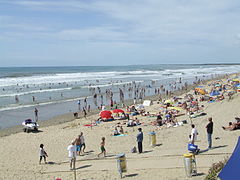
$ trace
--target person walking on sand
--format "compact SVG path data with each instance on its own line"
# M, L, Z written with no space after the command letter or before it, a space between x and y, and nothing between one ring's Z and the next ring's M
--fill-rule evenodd
M72 141L70 145L67 147L69 160L70 160L70 170L73 170L74 164L76 160L76 148L75 141Z
M39 156L40 156L39 164L41 164L42 158L44 158L45 165L47 162L46 161L46 157L48 157L48 155L44 149L43 147L45 146L42 144L40 144Z
M86 149L85 140L83 134L83 132L81 132L80 135L80 147L81 145L80 149L80 153L82 151L84 154L85 152L85 147ZM83 148L83 149L82 150L82 148Z
M212 117L209 117L208 120L209 122L206 127L207 131L208 143L208 149L211 149L212 147L212 141L213 127Z
M137 135L138 148L138 152L141 153L142 153L142 148L143 150L142 146L143 136L142 128L138 128L138 132L139 131Z
M76 149L76 153L80 156L81 150L81 135L79 135L75 140Z
M38 109L36 108L34 109L35 117L35 121L38 122Z
M98 158L101 154L104 154L104 157L106 157L106 153L105 144L105 137L102 137L102 140L100 144L101 153L98 154Z
M85 119L87 117L87 113L85 108L83 108L83 112Z
M191 144L194 144L197 139L198 132L197 131L194 124L192 124L191 127L192 127L191 134Z

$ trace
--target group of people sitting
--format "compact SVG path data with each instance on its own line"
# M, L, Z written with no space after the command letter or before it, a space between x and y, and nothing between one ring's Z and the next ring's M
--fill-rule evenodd
M141 125L141 124L138 118L137 117L133 120L134 119L129 119L127 123L127 127L138 126L136 125Z
M115 126L115 129L113 133L114 136L121 135L119 134L124 134L124 131L122 126L121 126L117 126L116 128ZM118 128L118 127L119 127L119 131Z

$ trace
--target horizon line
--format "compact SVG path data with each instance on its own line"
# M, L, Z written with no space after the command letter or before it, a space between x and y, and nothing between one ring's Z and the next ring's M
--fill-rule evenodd
M170 64L165 63L161 63L159 64L137 64L121 65L81 65L83 66L79 65L75 66L69 65L64 66L60 65L60 66L55 65L49 66L0 66L0 68L43 68L47 67L45 68L56 67L108 67L125 66L142 66L159 65L206 65L204 66L209 65L240 65L240 63L168 63Z

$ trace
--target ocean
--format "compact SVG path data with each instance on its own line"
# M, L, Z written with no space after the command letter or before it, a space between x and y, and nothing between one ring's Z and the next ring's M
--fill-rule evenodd
M163 65L141 65L119 66L90 66L68 67L4 67L0 68L0 128L4 128L13 126L20 125L23 120L30 118L34 119L34 109L36 106L39 110L39 120L46 120L52 117L70 112L74 112L79 110L78 99L83 103L83 99L87 98L88 104L91 105L91 109L96 108L101 104L109 105L109 100L106 96L106 91L111 90L114 100L119 101L119 89L124 89L124 99L130 99L136 96L136 92L129 90L129 87L144 87L146 90L146 95L154 95L161 84L167 89L172 90L174 82L175 84L175 89L180 88L185 82L192 83L196 78L207 79L217 75L235 73L240 71L240 65L183 65L165 64ZM97 104L93 102L93 95L97 93ZM182 83L176 83L181 78Z

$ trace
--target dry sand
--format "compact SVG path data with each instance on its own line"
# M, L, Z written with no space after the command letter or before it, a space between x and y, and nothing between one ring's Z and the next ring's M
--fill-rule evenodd
M124 131L127 131L127 136L123 137L117 137L111 136L115 126L118 121L101 123L101 124L92 128L83 126L85 124L97 119L98 115L93 115L85 119L78 119L68 122L48 127L40 128L42 132L36 133L26 133L22 132L0 138L0 179L9 179L13 180L26 179L34 179L38 180L60 178L64 180L73 179L73 171L69 170L67 146L82 131L84 134L87 153L83 156L78 156L76 165L77 169L77 179L120 179L117 169L116 154L126 153L128 173L124 173L124 179L136 180L143 179L159 180L160 179L187 179L185 173L183 161L183 154L188 152L187 147L188 136L191 130L189 117L185 115L177 118L179 121L184 120L188 120L188 124L174 128L175 127L168 128L164 127L156 131L158 147L150 147L149 142L148 133L156 128L148 124L156 118L138 116L139 121L144 122L142 126L144 136L143 149L145 153L139 154L129 152L136 143L137 127L132 128L124 126ZM204 111L208 115L192 119L199 133L197 145L202 149L206 149L208 145L207 140L206 126L208 117L212 117L214 122L213 145L214 148L196 156L197 164L197 168L199 175L190 179L203 179L207 173L209 168L213 163L224 159L225 157L230 156L236 144L239 135L239 131L224 131L220 126L227 125L229 121L233 121L235 116L239 116L240 98L239 93L234 95L234 99L229 101L226 99L221 102L210 103L202 102L205 106ZM42 142L45 146L45 149L49 156L47 160L49 164L38 165L39 157L39 146ZM107 158L98 158L97 155L100 151L99 147L100 141L102 136L106 137L106 142ZM146 107L146 111L156 113L159 109L159 105L155 102L152 106ZM64 121L65 116L62 117Z

